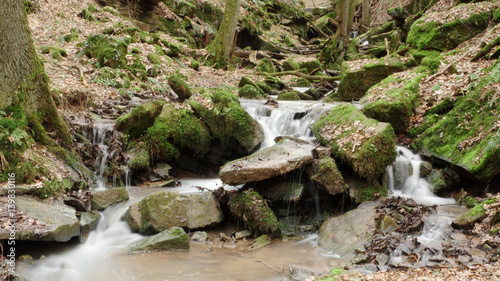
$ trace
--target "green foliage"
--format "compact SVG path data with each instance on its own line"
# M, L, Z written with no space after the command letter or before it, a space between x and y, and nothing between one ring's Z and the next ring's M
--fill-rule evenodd
M91 13L96 9L91 9L89 5L89 8L83 8L79 15L82 18L88 21L95 21L97 20L95 16Z
M71 30L70 28L70 33L67 34L63 36L64 41L69 43L70 42L78 41L79 37L79 31L76 29L72 28Z

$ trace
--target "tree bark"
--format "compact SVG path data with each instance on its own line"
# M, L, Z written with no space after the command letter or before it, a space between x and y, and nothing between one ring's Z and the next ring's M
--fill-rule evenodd
M235 35L238 19L238 15L240 4L240 0L226 0L226 4L222 21L217 34L210 44L206 48L209 52L214 54L213 62L216 63L217 67L223 67L229 63Z
M362 5L362 22L368 29L370 25L370 0L363 0Z
M40 59L37 55L28 22L27 16L24 7L24 1L16 0L0 0L0 111L19 105L23 108L30 127L36 140L47 145L53 141L47 136L47 131L54 131L62 140L68 146L72 144L72 139L68 128L58 112L51 95L46 74Z

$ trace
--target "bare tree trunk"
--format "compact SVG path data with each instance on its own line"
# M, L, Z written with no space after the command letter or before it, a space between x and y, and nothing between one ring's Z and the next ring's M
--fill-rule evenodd
M362 5L362 22L368 29L370 25L370 1L368 0L363 0Z
M28 22L27 16L24 9L24 1L18 0L0 0L0 110L6 110L19 106L23 108L35 140L47 144L53 142L48 136L46 131L55 131L67 146L72 145L72 139L68 129L58 112L49 89L48 80L41 62L37 55Z
M226 0L226 4L222 21L217 34L215 37L206 49L210 52L214 54L213 62L217 64L217 67L223 67L229 63L236 31L238 19L238 15L240 3L240 0Z

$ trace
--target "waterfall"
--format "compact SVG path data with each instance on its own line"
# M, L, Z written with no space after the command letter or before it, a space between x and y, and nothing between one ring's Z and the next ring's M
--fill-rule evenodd
M92 144L98 149L98 155L95 160L95 168L97 183L97 189L106 189L106 180L104 176L106 165L107 160L109 155L109 147L107 143L108 139L108 136L112 134L114 126L114 120L98 120L100 121L93 124L93 140Z
M431 190L432 185L420 176L420 168L422 161L419 155L415 154L405 147L397 146L396 148L398 155L394 163L387 168L387 182L388 188L394 195L398 196L409 197L420 203L430 205L436 204L438 205L453 204L457 202L451 198L442 198L435 195Z

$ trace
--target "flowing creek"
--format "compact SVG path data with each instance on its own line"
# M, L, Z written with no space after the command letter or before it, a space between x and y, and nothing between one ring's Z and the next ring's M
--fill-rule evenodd
M240 241L233 248L218 242L208 243L191 242L191 250L187 252L159 252L136 254L126 254L127 246L145 237L131 232L126 222L121 219L126 210L131 204L140 200L149 193L166 189L129 186L131 173L127 172L125 181L130 196L129 200L106 209L97 229L91 233L85 242L61 253L46 254L48 258L33 262L20 262L18 271L30 280L44 281L115 280L121 281L138 280L222 280L230 279L245 280L282 280L282 276L276 270L288 272L290 265L308 270L316 274L324 273L346 261L333 253L328 253L317 246L317 234L305 234L302 240L274 240L272 244L256 251L247 250L250 241ZM336 104L325 104L318 102L279 102L279 109L264 105L262 101L241 100L241 104L262 126L265 132L265 139L260 148L270 147L274 142L274 138L283 135L295 137L314 142L314 137L309 127L324 112L333 108ZM397 147L399 155L393 167L388 167L388 187L394 195L413 197L416 201L428 204L455 204L454 200L434 196L429 190L427 182L419 177L420 158L404 148ZM452 219L457 216L457 205L438 207L438 213L428 217L423 232L415 237L424 245L438 244L446 233ZM99 181L97 189L105 188L102 177L108 151L104 141L105 135L112 132L112 124L102 123L94 129L93 142L98 144L101 154L96 160L96 174ZM167 189L183 193L198 192L197 185L212 190L223 185L220 179L180 179L181 186ZM229 233L238 230L236 224L227 224L207 230L209 237L215 237L219 232ZM403 247L398 247L390 258L392 264L400 261ZM409 174L405 168L409 165L413 166L413 174ZM318 214L320 214L318 196L315 196ZM228 189L238 189L239 187L224 186ZM429 261L422 258L421 263L425 264Z

